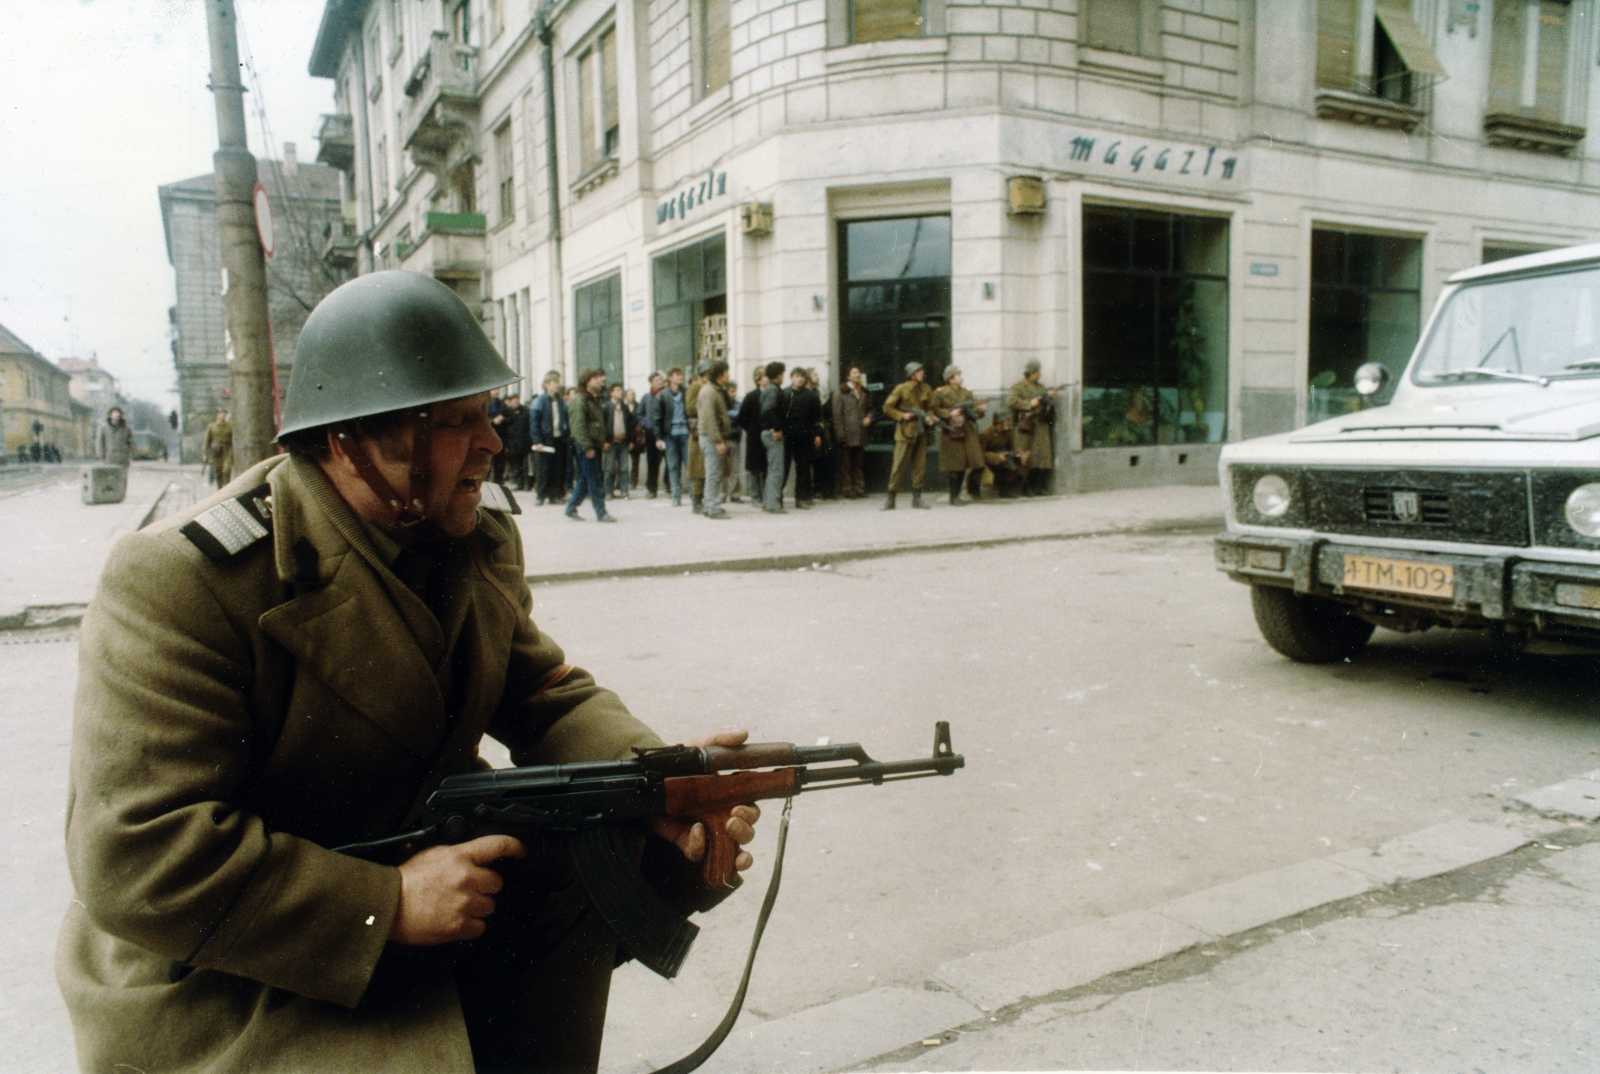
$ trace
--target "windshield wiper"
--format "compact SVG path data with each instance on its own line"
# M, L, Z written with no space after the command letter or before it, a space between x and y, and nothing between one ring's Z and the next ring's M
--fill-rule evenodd
M1484 367L1439 372L1433 376L1438 380L1464 379L1480 377L1538 384L1542 387L1549 387L1550 381L1548 377L1531 375L1498 368Z

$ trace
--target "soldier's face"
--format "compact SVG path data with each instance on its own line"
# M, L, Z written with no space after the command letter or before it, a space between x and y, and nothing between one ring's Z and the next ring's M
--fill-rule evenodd
M449 537L464 537L476 528L481 485L489 474L493 457L503 447L488 416L489 392L436 404L430 411L428 456L429 490L426 505L428 520ZM410 490L409 470L415 429L407 421L388 443L372 443L367 451L390 485L403 495Z

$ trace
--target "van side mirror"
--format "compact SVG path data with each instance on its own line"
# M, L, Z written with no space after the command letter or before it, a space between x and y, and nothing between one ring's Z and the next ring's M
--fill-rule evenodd
M1387 368L1380 363L1368 362L1359 367L1354 376L1354 386L1358 394L1365 399L1370 399L1382 391L1390 381L1391 376Z

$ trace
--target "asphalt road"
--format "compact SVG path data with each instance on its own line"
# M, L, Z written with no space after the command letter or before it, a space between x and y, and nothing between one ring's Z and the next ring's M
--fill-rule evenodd
M1594 661L1532 658L1505 663L1472 634L1380 635L1357 663L1314 669L1286 663L1257 640L1244 590L1213 572L1208 538L1170 537L1049 542L988 551L903 556L822 570L649 578L543 586L535 593L537 622L669 739L745 725L756 739L858 741L883 760L926 755L935 719L948 719L969 767L951 778L801 796L796 801L783 889L765 941L744 1017L759 1022L889 983L919 987L940 963L1334 851L1365 846L1449 819L1497 816L1510 796L1600 766ZM14 910L4 943L0 1016L21 1040L12 1055L18 1070L61 1070L69 1039L49 969L56 922L69 896L58 836L75 650L67 640L0 638L5 804L0 894ZM629 1074L687 1051L716 1022L733 987L770 866L777 808L762 823L751 887L712 916L681 976L668 984L631 965L618 973L602 1069Z

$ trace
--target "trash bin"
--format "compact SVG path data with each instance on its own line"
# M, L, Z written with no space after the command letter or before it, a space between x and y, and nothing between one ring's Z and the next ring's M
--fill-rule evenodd
M127 483L127 468L122 466L102 465L84 465L81 470L81 487L82 503L87 504L120 503L125 499Z

